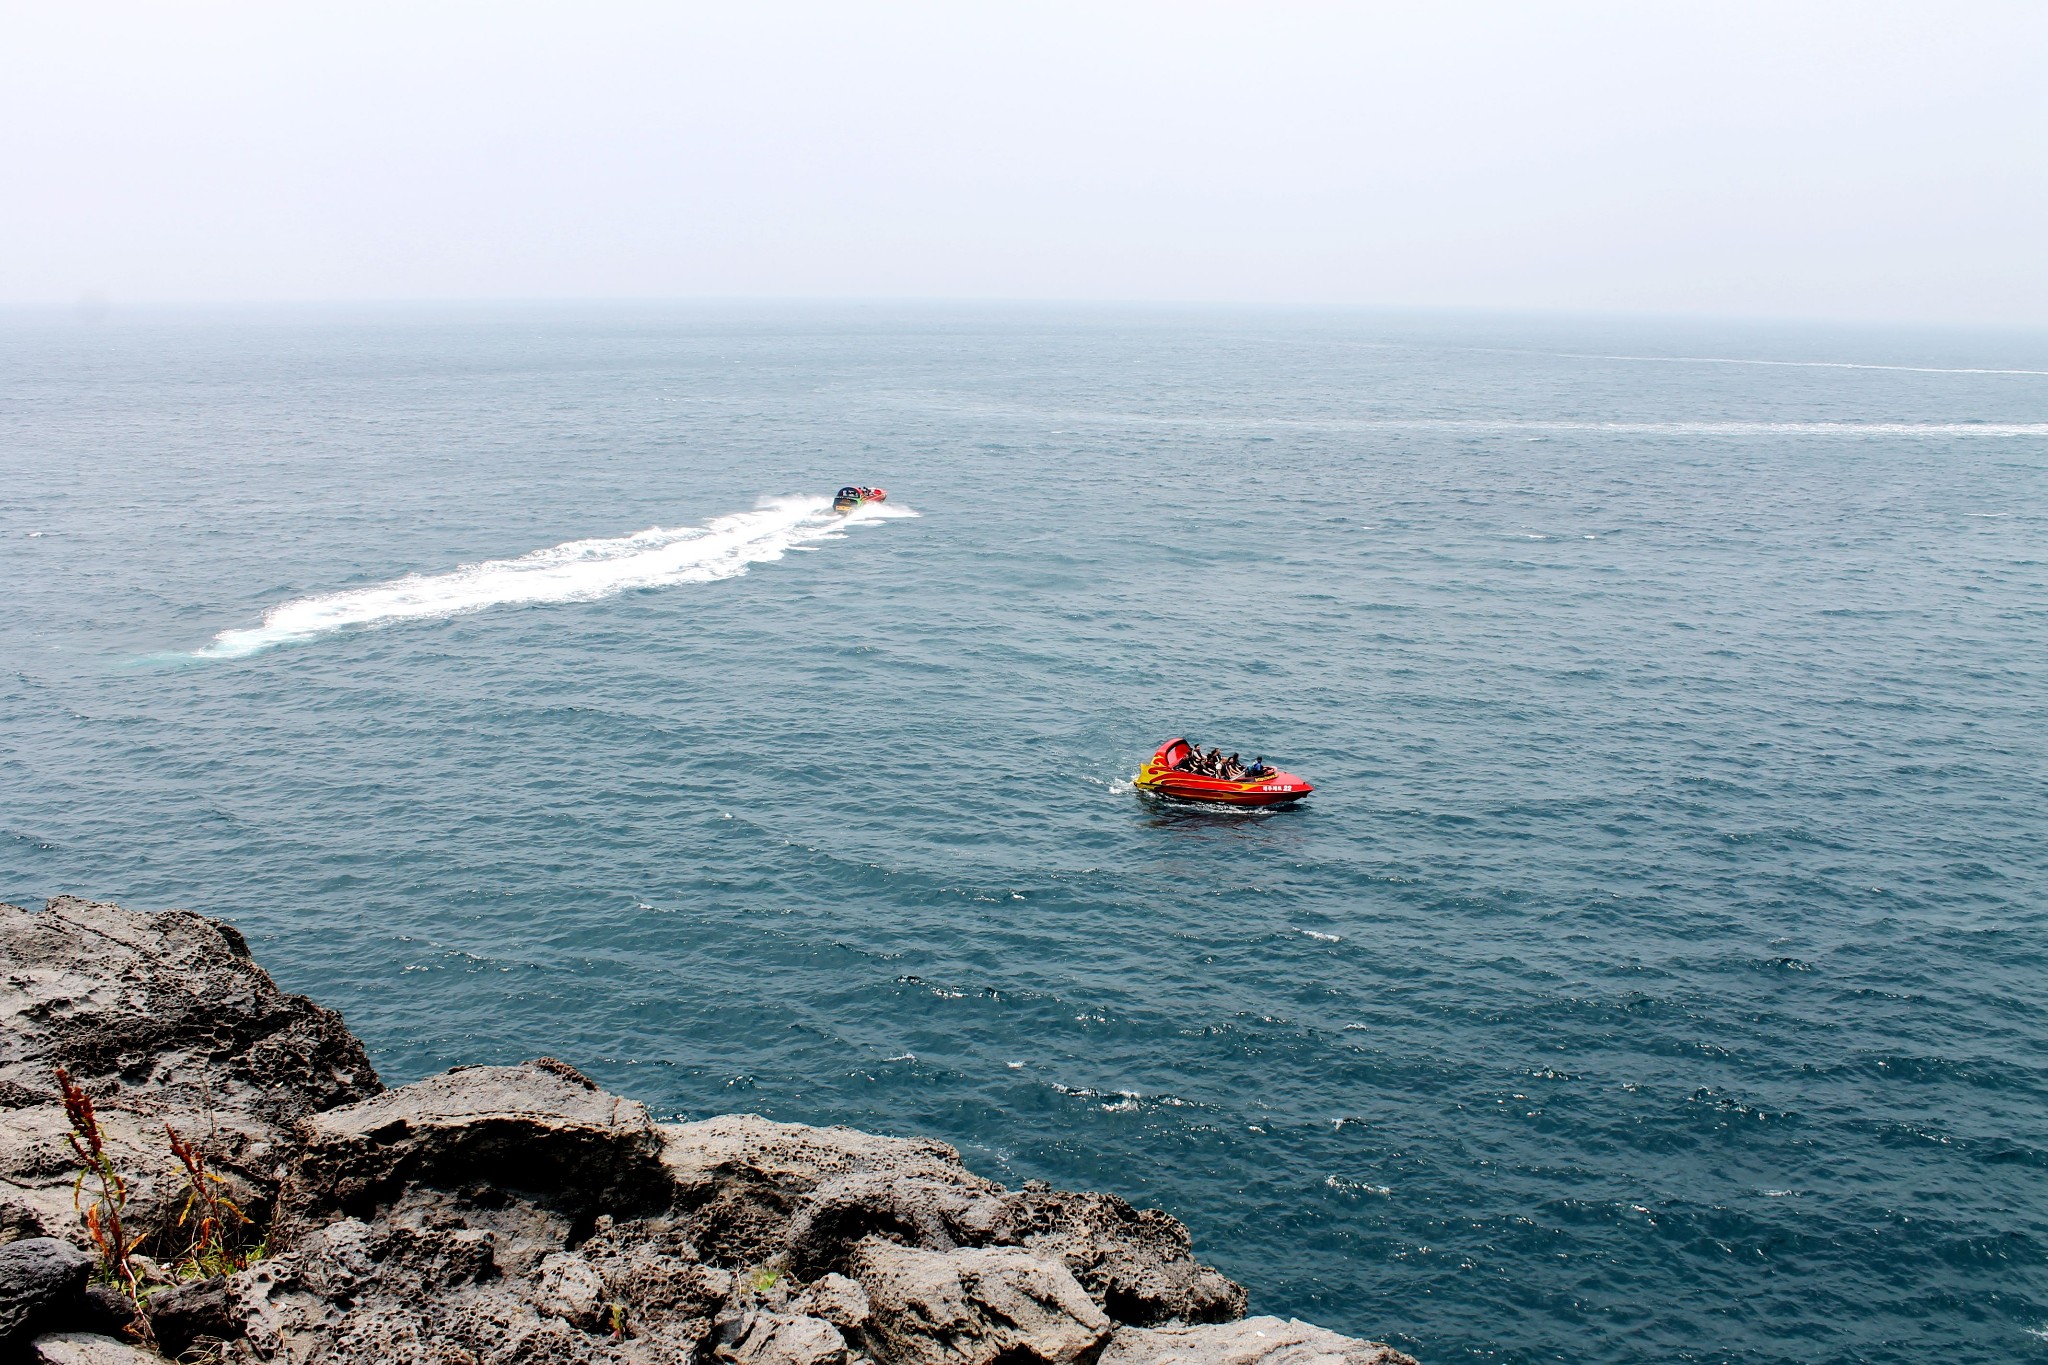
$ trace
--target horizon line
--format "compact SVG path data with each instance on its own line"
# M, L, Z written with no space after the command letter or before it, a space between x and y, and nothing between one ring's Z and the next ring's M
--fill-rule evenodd
M2009 332L2048 332L2048 318L2035 321L1729 311L1548 305L1328 302L1217 299L1079 298L1008 296L703 294L647 296L582 295L416 296L260 298L175 298L116 300L95 291L68 302L0 299L0 318L29 317L93 326L118 322L124 313L278 312L359 310L376 311L617 308L628 309L751 307L1068 310L1259 313L1310 316L1454 316L1476 318L1656 322Z

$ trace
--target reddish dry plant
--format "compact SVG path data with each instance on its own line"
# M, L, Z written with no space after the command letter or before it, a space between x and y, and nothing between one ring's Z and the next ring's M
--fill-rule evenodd
M230 1231L248 1226L253 1220L219 1188L225 1184L222 1177L206 1169L205 1154L194 1144L186 1143L167 1122L165 1126L172 1151L184 1169L188 1193L177 1220L177 1227L191 1226L190 1240L181 1265L204 1277L231 1273L246 1268L249 1257L232 1241Z
M123 1218L128 1200L128 1186L106 1153L104 1137L91 1099L62 1067L55 1071L70 1128L68 1140L82 1167L74 1184L74 1205L80 1211L88 1233L100 1257L102 1273L139 1306L142 1298L140 1275L132 1257L143 1236L128 1237ZM96 1186L87 1202L88 1181Z

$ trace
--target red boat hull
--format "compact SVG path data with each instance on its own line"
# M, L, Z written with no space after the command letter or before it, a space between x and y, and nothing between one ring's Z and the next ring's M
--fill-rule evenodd
M1190 751L1186 740L1175 737L1159 747L1133 780L1139 790L1176 799L1252 807L1282 805L1301 799L1315 789L1305 780L1288 772L1271 771L1255 779L1235 780L1209 777L1179 770L1175 767Z
M863 486L843 488L834 500L833 511L840 513L846 513L870 502L878 503L887 501L887 490L879 488L868 488Z

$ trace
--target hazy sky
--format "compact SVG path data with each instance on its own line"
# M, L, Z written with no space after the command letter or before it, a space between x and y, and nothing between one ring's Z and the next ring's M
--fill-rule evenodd
M1247 301L1323 305L1440 305L2048 323L2048 2L1806 3L1047 3L545 3L0 1L0 302L235 300L775 296Z

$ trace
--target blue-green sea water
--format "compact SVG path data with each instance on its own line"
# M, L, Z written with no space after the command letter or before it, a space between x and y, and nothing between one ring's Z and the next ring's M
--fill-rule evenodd
M733 1111L944 1137L989 1176L1110 1190L1185 1218L1203 1255L1251 1287L1253 1307L1390 1339L1428 1361L2048 1361L2048 337L1549 320L793 307L119 316L102 326L15 318L0 338L0 899L75 893L231 919L282 983L342 1009L392 1083L456 1064L555 1054L668 1116ZM1147 805L1128 779L1155 743L1177 732L1271 759L1319 784L1302 808L1259 816ZM835 522L821 499L844 481L886 485L894 515Z

